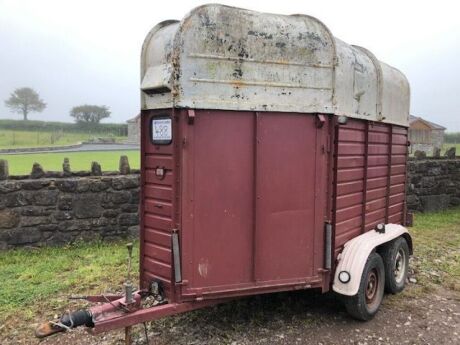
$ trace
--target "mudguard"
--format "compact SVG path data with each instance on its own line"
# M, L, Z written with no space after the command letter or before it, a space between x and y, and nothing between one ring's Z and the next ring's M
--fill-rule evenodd
M412 241L407 229L401 225L395 224L386 224L384 233L377 232L376 230L372 230L356 237L346 243L343 250L339 255L334 277L333 287L333 291L343 295L350 296L356 295L358 291L363 270L368 257L375 248L398 237L403 236L407 239L410 250L412 253ZM339 274L344 271L349 273L349 281L344 283L339 280Z

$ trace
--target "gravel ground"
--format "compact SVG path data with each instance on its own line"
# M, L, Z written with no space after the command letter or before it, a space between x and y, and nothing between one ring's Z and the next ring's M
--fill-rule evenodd
M148 324L149 344L165 345L170 344L209 345L226 344L232 345L255 344L315 344L319 345L346 344L368 345L375 344L460 344L460 293L439 288L426 292L416 284L411 284L402 294L394 296L387 295L381 308L374 320L364 323L353 320L347 314L339 299L332 294L321 295L311 291L291 292L251 297L213 307L159 320ZM124 332L118 331L99 336L90 336L82 329L48 338L40 342L31 336L33 330L32 325L30 329L24 329L4 338L0 344L29 344L52 345L62 344L85 345L107 345L124 344ZM143 325L134 327L133 345L146 344Z

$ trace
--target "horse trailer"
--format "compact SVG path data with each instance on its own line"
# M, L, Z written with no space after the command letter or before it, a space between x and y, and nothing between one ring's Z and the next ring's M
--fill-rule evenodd
M400 71L380 61L366 48L350 45L333 36L323 22L306 15L276 15L213 4L195 8L182 21L168 20L157 24L146 37L141 57L141 172L139 290L127 279L122 295L87 297L90 302L99 302L88 309L65 314L58 320L40 325L35 332L39 338L84 324L94 334L132 325L220 303L243 296L301 289L318 289L324 293L333 291L342 297L347 310L356 319L369 320L376 314L385 292L400 293L406 281L413 240L405 227L410 221L406 208L407 156L410 84Z

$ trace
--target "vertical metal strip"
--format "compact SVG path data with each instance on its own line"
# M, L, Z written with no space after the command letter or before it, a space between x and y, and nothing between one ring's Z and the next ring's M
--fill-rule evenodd
M142 288L148 288L148 283L149 282L145 281L145 285L143 280L145 277L144 270L145 242L145 233L144 235L145 228L144 224L145 224L144 214L145 204L145 160L145 137L149 135L148 130L148 126L144 123L148 122L151 115L149 111L148 113L141 111L140 118L140 125L141 123L140 134L141 139L140 142L140 154L141 158L140 163L140 184L139 217L140 231L139 235L140 239L139 250L139 281L139 286Z
M366 215L367 193L367 184L368 164L368 160L369 132L369 121L365 121L365 134L364 151L364 155L363 188L363 193L362 216L362 225L361 232L364 233L366 229L365 230L366 224Z
M171 116L173 120L173 126L172 130L173 140L172 144L173 148L172 158L174 163L173 170L172 196L172 205L173 209L172 218L174 229L182 229L181 218L182 207L181 206L181 181L183 164L180 164L182 157L183 148L181 142L183 135L181 126L183 121L181 118L182 112L174 108L173 107ZM171 296L171 301L178 300L179 294L179 290L175 284L171 284L173 292L173 296ZM182 275L181 266L180 260L179 265L180 274Z
M253 177L253 217L252 248L252 262L252 281L256 282L256 275L257 253L257 203L257 173L257 165L258 153L257 155L258 147L258 140L259 142L258 134L259 112L254 112L253 135Z
M387 167L388 165L387 174L387 183L386 200L385 219L385 223L388 224L389 222L389 211L390 203L391 183L391 179L392 161L392 157L393 135L393 125L389 124L389 135L388 146L389 144L388 153L388 158Z
M324 253L325 257L324 262L325 260L324 268L328 270L330 270L332 266L332 226L330 223L326 223L325 226L325 251Z
M317 258L322 258L323 249L322 253L320 252L321 245L324 245L324 223L328 216L326 216L327 204L327 200L324 200L326 204L320 202L325 191L325 175L324 166L327 161L327 141L328 128L326 122L326 115L322 114L316 114L316 118L313 124L315 127L315 174L314 179L315 183L314 190L314 229L312 237L313 248L313 262L312 262L314 269L322 267L323 263ZM306 114L306 116L311 116L310 114Z
M338 159L338 148L339 142L340 128L336 116L332 116L331 123L331 143L332 151L330 154L331 165L330 166L333 170L330 179L331 189L331 193L330 197L331 201L331 212L332 228L331 247L335 258L336 244L336 222L337 200L337 189ZM331 263L335 263L334 259Z
M173 253L174 267L175 283L180 283L182 280L181 266L180 259L180 251L179 240L178 236L177 229L174 229L172 235L172 245Z

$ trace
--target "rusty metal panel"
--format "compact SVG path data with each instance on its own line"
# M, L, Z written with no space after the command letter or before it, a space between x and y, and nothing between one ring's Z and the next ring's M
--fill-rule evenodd
M315 18L305 15L290 16L262 13L220 5L212 4L195 8L181 22L167 21L159 24L148 35L143 46L141 75L142 109L158 109L166 106L229 110L325 113L408 126L410 89L408 82L401 72L381 62L369 51L360 47L350 45L334 37L326 26Z
M178 103L182 106L201 108L220 108L240 110L277 111L332 112L334 52L334 40L329 31L322 23L309 17L266 14L223 6L209 6L199 7L183 20L183 26L187 27L178 41L184 51L179 56L180 64L178 70L181 80Z
M179 21L170 20L159 23L150 31L146 37L142 48L141 57L141 90L144 90L141 94L141 110L171 108L173 104L173 94L171 93L173 80L173 76L172 53L174 52L173 43L176 33L179 28Z
M409 83L404 74L395 68L381 62L382 74L384 81L382 85L382 113L385 118L383 122L386 122L408 127L410 100L410 88ZM405 100L402 102L397 100ZM407 118L403 117L407 114Z

